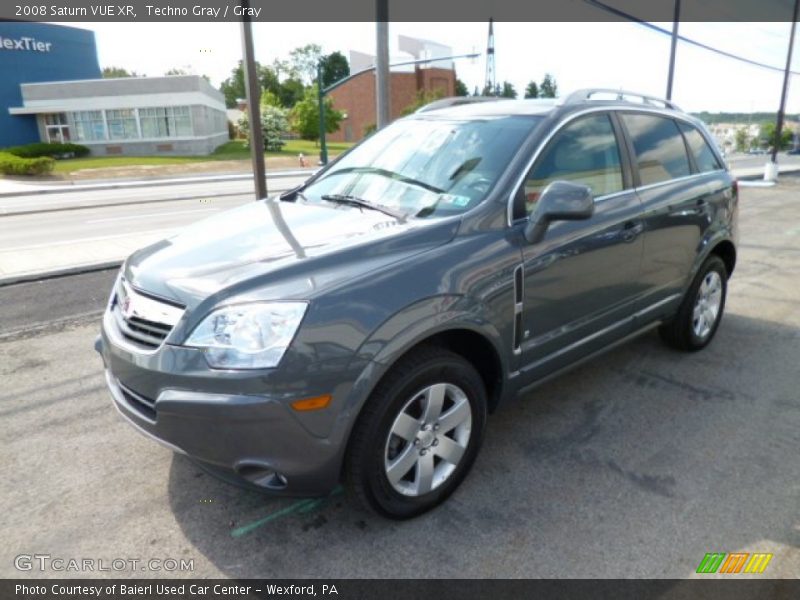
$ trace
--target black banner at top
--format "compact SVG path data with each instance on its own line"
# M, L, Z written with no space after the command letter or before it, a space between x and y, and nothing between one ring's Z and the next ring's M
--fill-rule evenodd
M756 21L777 22L791 20L794 0L432 0L389 0L389 21L398 22L480 22L493 18L497 21L562 22L582 22L635 20L668 22L673 20L676 1L680 3L680 21L752 22ZM118 3L99 0L3 0L0 4L0 20L76 22L231 22L246 19L268 22L348 22L376 20L376 0L303 0L299 2L278 0L250 0L246 4L241 0L122 0Z

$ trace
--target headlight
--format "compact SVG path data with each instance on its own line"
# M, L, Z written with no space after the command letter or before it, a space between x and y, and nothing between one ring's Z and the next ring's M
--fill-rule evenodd
M305 312L307 305L301 302L274 302L237 305L221 308L209 314L194 330L184 345L192 347L204 348L207 361L212 368L245 369L269 368L277 366L292 340Z

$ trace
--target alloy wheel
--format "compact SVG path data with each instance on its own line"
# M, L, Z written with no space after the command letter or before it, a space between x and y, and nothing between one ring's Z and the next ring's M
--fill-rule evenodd
M472 410L466 394L458 387L449 383L436 383L425 388L411 397L401 410L393 422L386 441L384 455L385 474L394 490L405 496L417 497L429 493L443 484L453 474L464 455L470 440L472 425Z

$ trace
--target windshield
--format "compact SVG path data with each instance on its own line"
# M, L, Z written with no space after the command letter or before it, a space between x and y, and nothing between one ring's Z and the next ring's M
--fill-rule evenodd
M398 121L371 136L336 163L329 171L302 191L303 200L314 203L324 202L332 197L352 197L385 207L411 217L446 216L461 213L475 206L484 199L540 117L514 116L463 121L431 119L407 119Z

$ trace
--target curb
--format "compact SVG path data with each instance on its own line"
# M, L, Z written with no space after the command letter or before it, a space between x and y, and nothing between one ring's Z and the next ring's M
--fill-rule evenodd
M0 277L0 287L4 287L18 284L41 281L86 273L108 270L120 267L124 260L115 260L92 264L69 267L48 271L28 273L6 277Z
M731 171L731 172L737 180L746 181L763 180L764 177L763 168L762 168L761 172L757 173L741 175L736 175L735 171ZM800 170L800 165L796 166L787 167L786 169L779 171L778 176L779 178L782 175L792 175L797 174Z
M77 205L27 210L20 210L4 212L0 208L0 218L7 217L32 215L48 213L81 210L85 210L97 208L116 207L122 206L141 205L154 203L173 202L185 200L195 200L199 198L207 197L207 195L199 195L197 196L188 196L177 198L165 198L150 200L141 200L93 204ZM240 193L229 193L219 194L214 195L215 198L219 198L242 195Z
M210 176L154 179L139 181L124 180L117 182L109 182L90 184L65 184L43 189L18 191L19 192L0 192L0 198L57 193L87 191L99 191L123 188L133 188L191 184L196 183L209 183L221 181L232 181L253 179L253 173L243 173L241 174L225 174ZM317 169L300 169L291 171L281 171L266 175L268 179L274 179L287 178L305 175L312 175Z

